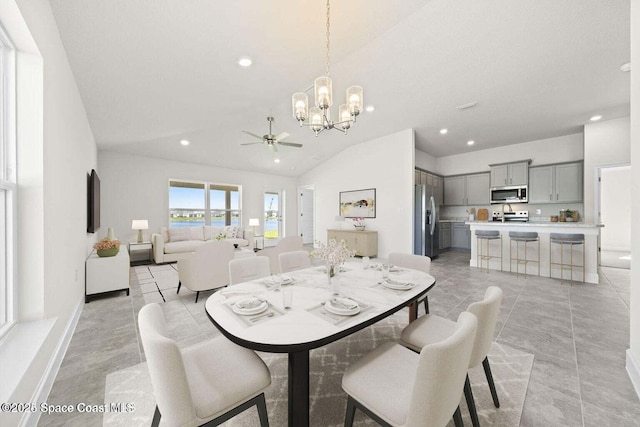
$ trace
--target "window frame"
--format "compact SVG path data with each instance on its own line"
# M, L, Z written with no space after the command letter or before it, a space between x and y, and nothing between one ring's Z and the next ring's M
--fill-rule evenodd
M171 208L171 190L172 184L183 184L181 185L173 185L177 187L181 186L189 188L198 188L202 186L204 193L204 226L211 226L211 220L213 212L224 211L225 225L232 225L233 213L237 211L238 226L242 227L242 186L234 184L216 183L207 182L176 179L170 179L168 187L168 228L172 228L172 222L171 220L173 211L177 210L198 212L203 210L199 208L195 209L187 208ZM211 190L225 191L225 209L211 207ZM231 192L238 191L238 208L236 209L231 207Z

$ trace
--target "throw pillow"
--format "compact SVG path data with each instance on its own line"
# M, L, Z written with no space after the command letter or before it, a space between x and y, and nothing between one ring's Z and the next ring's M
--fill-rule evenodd
M237 236L238 230L238 226L225 226L224 229L224 234L225 232L227 238L236 238Z
M183 241L190 240L190 232L188 228L171 228L168 230L169 234L169 241L173 242L176 241Z
M189 232L189 240L204 240L204 230L202 226L197 226L199 227L190 227L188 228Z
M221 235L219 234L224 234L224 227L211 227L211 240L216 240L217 236Z

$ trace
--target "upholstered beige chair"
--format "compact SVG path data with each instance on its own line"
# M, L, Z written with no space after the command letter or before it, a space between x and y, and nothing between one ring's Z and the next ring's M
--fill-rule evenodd
M252 351L236 345L223 336L189 347L181 349L176 342L167 336L165 321L161 307L156 303L145 305L139 312L138 321L141 338L157 405L152 425L181 426L196 426L204 424L217 426L254 405L257 406L261 427L269 426L265 399L263 391L270 385L271 379L269 370L263 361Z
M229 284L229 271L228 264L234 257L234 248L231 243L223 241L208 242L198 247L190 257L178 261L177 266L179 277L178 294L182 285L192 291L196 292L196 298L195 302L197 303L200 291L215 289L225 286Z
M304 250L299 251L285 252L279 254L279 265L281 273L285 273L301 269L307 268L311 266L311 261L309 252Z
M383 426L431 427L444 427L453 416L456 426L462 426L459 404L462 394L476 331L477 323L475 316L467 312L462 312L452 334L442 341L426 345L418 354L398 344L386 343L348 367L343 377L342 386L348 397L345 426L352 426L356 408L360 409Z
M467 311L475 315L478 320L478 328L468 369L472 368L482 363L495 406L500 407L487 355L491 347L496 324L503 295L503 291L499 287L491 286L485 291L484 300L468 305ZM401 333L401 343L415 351L420 351L423 347L432 343L438 342L452 334L456 326L456 322L434 315L430 314L422 317L411 323ZM465 395L474 427L479 425L477 414L468 376L465 382Z
M281 253L302 250L303 248L303 238L299 236L283 237L277 244L276 246L264 249L256 253L259 256L264 256L269 258L271 266L271 273L276 274L280 273L279 260L279 254Z
M388 259L389 264L421 271L430 274L431 259L430 257L418 255L402 253L390 253ZM429 312L428 296L426 294L423 301L424 302L425 312L427 315ZM419 304L420 301L416 302Z
M254 257L250 257L231 260L228 265L230 282L231 285L257 279L270 276L271 274L270 262L268 258L264 257Z

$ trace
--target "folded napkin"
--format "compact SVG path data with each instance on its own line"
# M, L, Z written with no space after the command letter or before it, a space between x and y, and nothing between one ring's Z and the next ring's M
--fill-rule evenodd
M351 310L356 308L360 305L354 301L350 300L346 298L334 298L330 300L330 302L334 307L349 310Z
M390 284L396 286L401 286L408 287L413 286L412 283L406 282L397 281L389 278L386 278L385 281Z
M235 306L240 309L252 309L257 307L264 303L264 300L259 298L248 298L239 301L235 303Z

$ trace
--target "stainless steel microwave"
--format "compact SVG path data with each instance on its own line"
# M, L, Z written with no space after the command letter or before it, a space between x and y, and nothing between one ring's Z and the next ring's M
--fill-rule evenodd
M492 204L503 203L528 203L528 187L525 185L523 186L492 187L490 190L490 201Z

